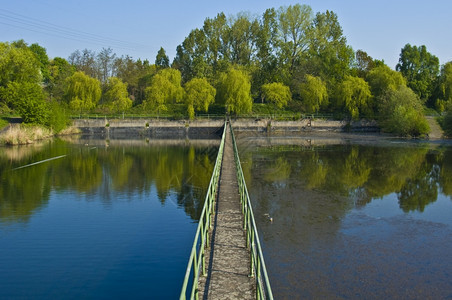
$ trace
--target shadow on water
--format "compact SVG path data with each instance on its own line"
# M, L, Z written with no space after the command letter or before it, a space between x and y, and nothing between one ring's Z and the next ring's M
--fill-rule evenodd
M451 280L452 260L448 254L452 249L452 200L452 148L448 146L388 141L378 142L323 139L251 139L246 137L239 140L239 149L243 168L263 244L264 254L275 297L279 299L308 298L364 298L379 299L384 298L437 299L452 297L452 284Z

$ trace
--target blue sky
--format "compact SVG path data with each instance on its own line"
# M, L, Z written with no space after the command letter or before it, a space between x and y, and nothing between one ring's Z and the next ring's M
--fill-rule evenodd
M163 46L172 61L177 45L181 44L192 29L201 27L206 17L215 17L217 13L224 12L228 17L243 11L260 16L267 8L285 6L298 3L310 5L314 12L334 11L337 15L349 45L355 50L362 49L374 58L383 59L392 69L397 64L401 48L407 43L414 45L426 45L428 51L437 56L442 64L452 60L452 0L432 0L428 1L410 0L382 0L376 1L354 0L318 0L302 1L244 0L229 0L225 1L205 0L180 1L174 0L131 0L127 1L109 0L57 0L0 0L0 41L11 41L22 39L31 44L36 42L47 49L49 57L59 56L66 58L77 49L81 50L87 48L97 52L104 47L111 47L119 56L128 54L134 58L148 59L153 63L159 48Z

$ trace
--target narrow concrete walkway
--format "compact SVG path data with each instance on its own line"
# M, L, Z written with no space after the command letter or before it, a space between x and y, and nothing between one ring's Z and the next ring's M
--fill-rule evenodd
M211 234L211 240L210 249L206 250L210 252L210 257L206 254L207 277L201 277L199 281L199 299L255 299L255 283L254 278L249 278L250 255L246 245L245 234L243 228L243 219L236 175L236 168L234 159L232 139L228 128L226 132L224 154L220 180L219 191L214 222L214 228Z

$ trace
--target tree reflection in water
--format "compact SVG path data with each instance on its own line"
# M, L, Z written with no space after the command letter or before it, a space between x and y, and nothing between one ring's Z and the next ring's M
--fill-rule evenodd
M106 206L114 200L111 192L129 194L146 194L155 186L161 204L165 204L169 194L177 194L177 205L184 208L187 214L195 221L199 218L216 156L218 146L196 146L195 142L178 145L166 145L162 143L158 145L147 145L144 141L141 145L128 146L124 145L116 146L81 146L71 145L59 140L36 146L9 148L0 148L0 220L11 222L28 220L32 214L47 203L52 190L59 192L68 190L75 191L82 195L100 193ZM66 158L17 170L13 168L68 153ZM214 140L213 145L218 144Z
M324 145L319 141L294 144L285 144L279 140L270 138L264 142L251 142L247 139L239 140L239 149L244 172L262 242L264 254L275 297L283 299L296 298L322 299L337 298L444 298L452 288L447 272L452 268L452 259L444 259L451 250L452 240L451 223L444 223L445 216L435 219L430 212L429 217L418 217L441 198L441 208L446 203L445 211L452 212L450 197L452 189L452 152L450 147L432 148L428 145L409 143L393 146L388 143L369 145L362 145L351 142L334 145L327 141ZM273 216L273 222L268 221L267 214Z

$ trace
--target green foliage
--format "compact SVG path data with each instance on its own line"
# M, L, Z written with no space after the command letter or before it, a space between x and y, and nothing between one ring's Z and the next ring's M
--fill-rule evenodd
M190 120L194 118L195 109L198 111L208 112L209 106L213 103L215 99L216 91L214 87L209 84L206 78L195 78L185 84L185 102L187 106L188 116L189 114Z
M75 72L74 74L66 79L67 86L65 94L65 98L71 109L79 111L89 110L95 108L100 99L101 95L101 88L99 80L91 77L82 72Z
M117 113L118 112L123 112L128 109L132 106L132 100L129 98L127 90L127 84L123 83L119 78L115 77L110 77L107 82L105 90L102 97L102 106L106 107L109 111Z
M181 75L180 71L173 69L167 68L160 71L152 77L150 86L145 90L146 94L145 107L152 109L156 109L159 111L166 111L167 108L166 105L169 104L179 103L183 98L184 89L181 86Z
M36 57L40 64L40 69L43 79L44 82L47 83L49 82L49 59L47 55L47 52L45 48L36 43L33 44L28 48L34 53Z
M339 85L338 92L338 105L342 106L343 104L347 110L352 118L353 119L358 119L360 115L369 111L369 101L371 98L371 94L370 89L368 83L361 78L347 75L344 81Z
M9 123L9 122L6 118L2 117L0 119L0 130L7 126Z
M372 69L376 67L376 63L365 51L361 50L357 50L355 54L355 67L354 67L357 72L358 77L365 78L366 78L366 76Z
M379 110L380 114L380 125L385 132L389 132L404 136L418 136L426 134L429 132L429 126L423 114L423 106L421 101L417 95L409 88L401 86L396 90L389 90L381 97Z
M350 69L354 56L354 52L352 48L348 46L337 16L333 11L327 11L324 13L317 13L313 22L313 36L310 41L309 52L310 63L315 71L323 80L327 81L329 86L333 86L335 82L341 81L350 71Z
M40 83L42 78L40 71L40 63L33 52L27 47L18 48L8 43L0 43L0 86L6 86L10 81L19 82Z
M275 83L266 84L262 86L262 99L274 104L276 107L281 108L285 107L292 98L292 95L289 87L281 83L279 83L273 82Z
M419 47L406 44L402 49L400 55L399 62L396 67L396 70L401 72L403 76L407 79L407 85L424 101L428 99L433 93L434 87L434 83L439 72L439 61L437 57L428 52L425 45Z
M278 11L278 16L279 24L278 29L280 52L280 58L288 62L288 69L292 72L296 64L299 64L301 57L308 50L312 35L313 12L310 6L306 5L295 4L287 7L281 7Z
M370 71L367 75L367 80L370 86L372 93L374 97L378 97L385 93L388 90L397 90L401 86L406 86L406 81L400 73L395 71L391 69L386 65L381 65L376 67Z
M445 133L446 136L451 137L452 137L452 103L449 103L447 107L446 112L442 118L440 124Z
M326 106L328 103L328 94L326 85L320 77L316 77L309 75L305 75L305 82L301 83L299 88L299 92L303 102L306 111L310 113L318 111L322 106Z
M252 99L250 94L251 86L249 77L245 72L240 70L236 68L231 68L225 73L221 74L217 89L217 96L218 102L225 105L228 113L242 114L251 112L252 106Z
M448 105L452 104L452 62L447 62L441 69L441 73L438 79L437 89L436 94L437 98L435 102L435 107L437 111L442 112L446 109Z
M10 107L13 107L20 115L25 123L45 124L49 115L47 104L45 101L45 97L42 89L39 84L28 82L9 82L5 88L1 92L2 98L6 99L6 103L8 103Z
M71 122L68 114L65 108L59 103L55 101L52 101L52 102L48 104L49 115L45 123L43 124L45 125L53 130L53 132L58 133L62 130L66 128L70 123Z
M162 68L168 68L169 66L169 59L163 47L161 47L158 52L156 57L155 64L157 67Z
M63 97L66 89L66 83L67 83L66 79L71 76L75 73L75 67L69 64L64 58L56 57L50 61L48 66L49 72L48 80L46 88L52 100L55 99L60 102L63 101Z

